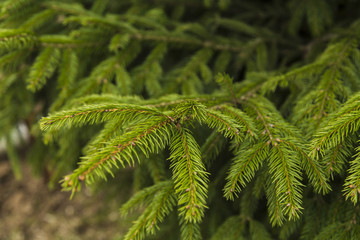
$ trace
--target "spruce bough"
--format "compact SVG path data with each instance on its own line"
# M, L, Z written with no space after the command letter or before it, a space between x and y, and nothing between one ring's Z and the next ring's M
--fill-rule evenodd
M359 3L351 1L282 1L261 1L207 0L196 2L183 0L177 3L165 0L157 1L58 1L6 0L0 2L0 67L0 135L7 138L9 157L15 173L20 176L18 159L9 136L16 123L23 122L32 130L32 141L27 160L35 172L50 172L50 186L55 186L60 176L62 188L75 194L83 187L96 185L107 179L131 173L133 194L119 209L125 217L132 213L138 216L123 239L168 238L170 228L173 239L359 239L360 155L359 139L360 117L360 22L357 18Z

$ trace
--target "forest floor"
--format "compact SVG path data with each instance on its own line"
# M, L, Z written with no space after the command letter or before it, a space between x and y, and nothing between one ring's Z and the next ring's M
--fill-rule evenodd
M120 217L118 209L119 207L115 200L110 201L105 199L101 193L93 194L88 190L84 190L71 200L69 198L69 193L60 191L60 188L52 190L49 189L43 179L32 176L28 167L24 166L22 168L23 177L21 181L16 180L12 172L8 161L0 158L0 240L65 240L92 239L92 240L109 239L120 239L120 237L129 226L129 222L126 222Z

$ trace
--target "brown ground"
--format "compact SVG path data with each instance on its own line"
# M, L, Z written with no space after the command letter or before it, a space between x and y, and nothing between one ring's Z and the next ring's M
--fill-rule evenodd
M121 235L128 228L129 223L124 224L119 215L117 203L105 201L101 194L93 195L88 191L84 190L72 200L69 199L69 193L61 192L59 189L50 191L42 179L32 177L27 167L23 167L23 177L21 181L16 181L13 175L8 162L5 160L0 160L0 240L49 240L55 239L60 240L95 239L119 239Z

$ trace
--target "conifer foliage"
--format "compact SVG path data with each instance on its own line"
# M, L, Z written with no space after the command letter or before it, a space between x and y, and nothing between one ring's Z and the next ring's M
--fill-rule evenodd
M163 239L199 239L360 239L360 148L359 144L360 112L360 33L359 2L348 0L282 0L264 1L206 0L202 1L138 0L111 1L107 0L44 1L32 0L1 0L0 6L0 136L6 136L10 161L17 176L21 177L19 162L10 135L18 123L26 123L32 135L27 159L36 173L47 172L51 187L61 178L61 187L75 195L82 187L95 185L105 180L131 172L133 181L125 187L132 187L134 193L119 209L125 217L130 213L139 216L122 239Z

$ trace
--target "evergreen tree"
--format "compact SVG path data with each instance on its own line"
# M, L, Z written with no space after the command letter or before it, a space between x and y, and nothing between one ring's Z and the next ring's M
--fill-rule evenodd
M107 0L40 1L36 0L2 0L0 17L0 136L6 136L9 156L15 173L20 177L19 162L9 133L22 121L31 129L32 140L26 160L36 173L47 172L50 176L50 186L54 186L62 175L62 188L75 194L83 187L93 185L115 176L121 185L121 176L130 171L132 175L132 184L133 194L120 210L125 216L134 210L139 216L127 233L125 239L205 239L360 239L360 214L358 201L360 196L360 149L359 145L360 111L360 22L358 12L360 2L349 0L282 0L264 1L206 0L202 1L140 0L111 1Z

